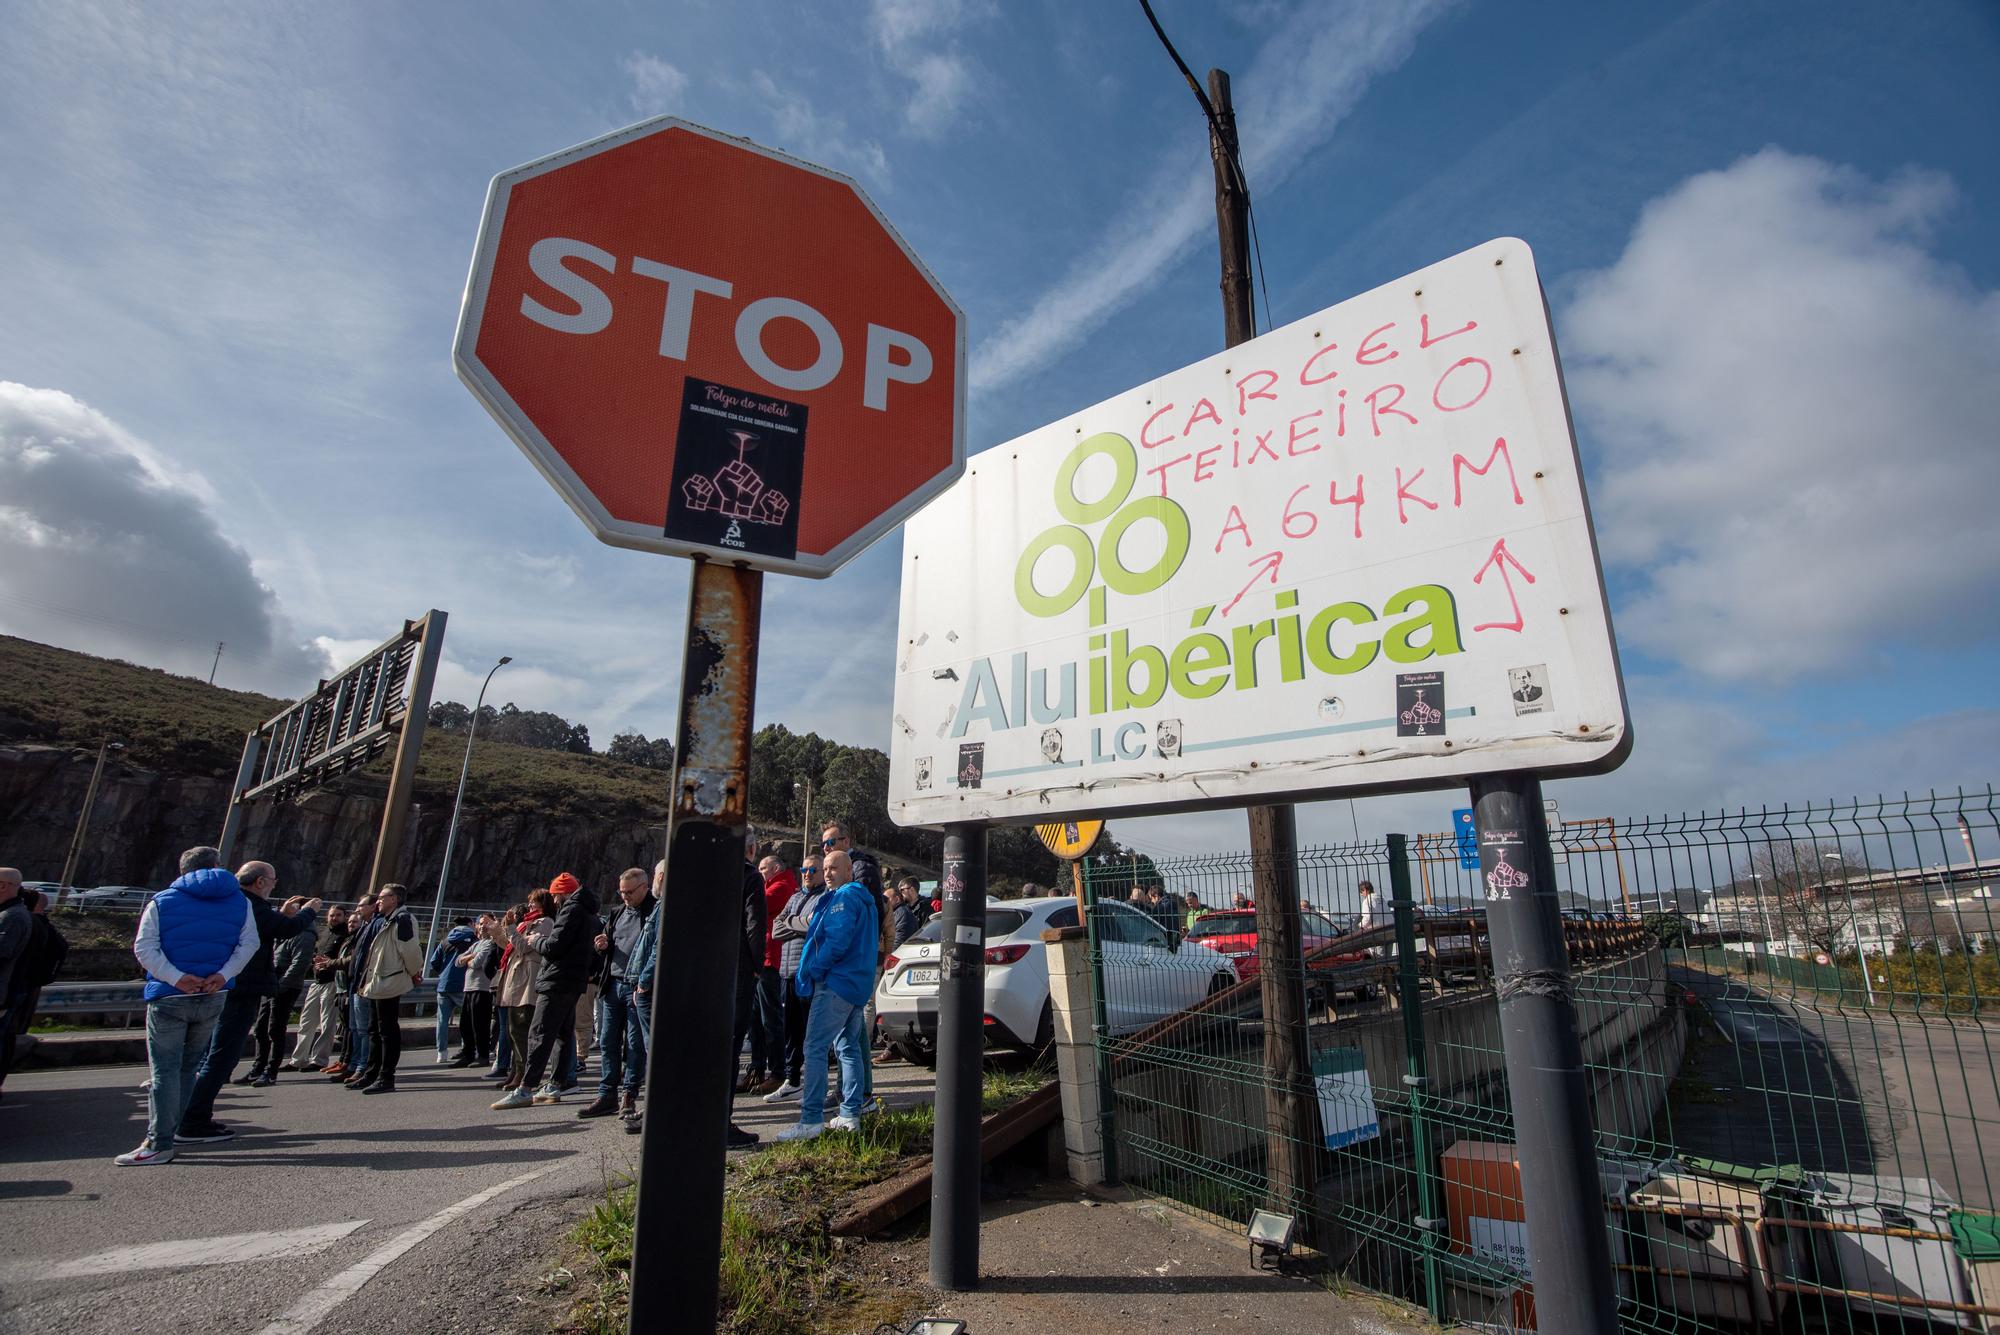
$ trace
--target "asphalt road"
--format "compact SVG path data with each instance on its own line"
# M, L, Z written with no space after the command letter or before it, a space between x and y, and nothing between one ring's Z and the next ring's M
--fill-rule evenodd
M1726 1041L1703 1049L1690 1068L1716 1090L1716 1101L1675 1109L1672 1133L1683 1151L1752 1164L1796 1162L1811 1169L1931 1179L1964 1206L1992 1211L2000 1199L2000 1027L1909 1015L1817 1009L1810 994L1787 998L1695 971L1676 970L1677 980L1694 988Z
M640 1142L614 1119L578 1120L579 1096L557 1106L493 1113L491 1083L408 1053L396 1095L366 1098L316 1078L290 1074L271 1089L228 1088L217 1115L239 1132L231 1143L186 1147L172 1164L152 1169L116 1168L111 1159L140 1142L145 1116L141 1066L20 1072L10 1078L0 1110L0 1209L8 1240L0 1252L0 1329L11 1332L236 1331L288 1335L353 1329L364 1311L370 1331L457 1331L489 1328L476 1312L433 1310L429 1295L448 1290L463 1304L466 1286L429 1283L425 1278L479 1253L478 1238L514 1215L565 1221L635 1166ZM884 1067L877 1088L892 1104L928 1100L927 1072ZM772 1109L746 1099L737 1120L767 1135L796 1117L796 1104ZM557 1239L542 1237L522 1268L547 1259ZM489 1291L497 1294L522 1277L498 1272ZM349 1274L371 1258L374 1270Z

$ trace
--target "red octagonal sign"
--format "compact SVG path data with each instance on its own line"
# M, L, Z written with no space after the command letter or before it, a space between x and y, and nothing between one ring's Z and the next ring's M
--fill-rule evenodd
M963 314L856 184L839 174L674 118L660 118L500 174L492 183L455 341L459 375L601 541L638 549L735 561L771 571L825 576L901 521L963 472Z

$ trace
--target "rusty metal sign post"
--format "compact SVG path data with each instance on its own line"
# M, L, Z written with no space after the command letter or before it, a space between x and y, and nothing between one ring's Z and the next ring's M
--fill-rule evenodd
M662 950L672 942L673 960L656 971L646 1072L646 1099L635 1217L635 1259L643 1236L645 1262L631 1267L630 1330L712 1329L718 1293L718 1223L722 1210L726 1156L708 1151L724 1143L733 1097L733 1034L751 745L763 572L707 561L696 561L690 592L665 895L655 914Z

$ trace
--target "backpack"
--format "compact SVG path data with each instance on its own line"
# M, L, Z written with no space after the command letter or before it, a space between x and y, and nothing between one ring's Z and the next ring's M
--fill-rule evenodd
M21 990L32 990L48 986L56 980L66 959L69 947L65 938L42 915L35 915L30 940L17 969L17 977L22 980Z

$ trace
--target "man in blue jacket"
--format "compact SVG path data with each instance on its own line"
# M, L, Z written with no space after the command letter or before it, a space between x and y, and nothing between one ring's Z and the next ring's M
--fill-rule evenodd
M151 1074L147 1139L137 1148L114 1159L119 1166L157 1166L175 1157L175 1142L196 1073L208 1049L233 981L259 949L260 940L255 913L235 876L220 868L218 850L205 846L188 849L180 858L181 877L147 903L141 918L133 952L146 973L147 1041Z
M868 1082L864 1006L873 987L881 921L874 897L856 877L852 860L844 850L832 850L822 860L827 883L832 887L813 916L795 979L798 992L811 1000L806 1030L800 1122L778 1133L779 1141L807 1140L820 1135L825 1129L858 1130ZM841 1114L824 1124L828 1051L837 1052L841 1065Z
M463 1010L466 968L458 963L459 957L473 945L476 939L469 916L458 916L443 941L436 945L425 965L425 975L435 981L436 1011L436 1064L443 1065L452 1059L450 1048L452 1014ZM470 1051L470 1034L462 1020L460 1054L462 1058ZM469 1065L470 1061L461 1061L460 1065Z

